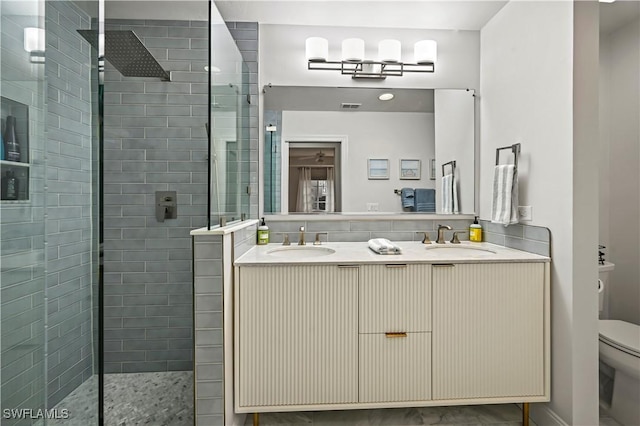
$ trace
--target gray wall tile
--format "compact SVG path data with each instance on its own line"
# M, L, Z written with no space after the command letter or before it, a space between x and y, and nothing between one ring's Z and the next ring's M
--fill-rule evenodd
M105 98L105 130L112 140L104 155L107 165L104 177L105 186L110 192L105 198L105 234L110 236L105 242L105 256L115 260L105 263L105 273L113 275L113 281L107 284L105 290L111 302L121 304L111 308L113 317L122 319L122 329L108 329L112 340L121 342L122 353L128 353L133 349L144 354L144 358L136 361L111 357L109 361L112 369L119 372L162 371L192 368L192 307L191 248L190 230L198 227L206 216L207 190L206 180L207 164L206 158L207 142L203 132L206 116L191 114L199 107L206 111L208 105L207 94L191 87L206 83L207 76L202 67L192 70L192 61L206 64L208 51L206 22L194 26L188 21L150 21L111 20L107 23L115 29L134 29L142 41L173 75L172 82L161 82L156 79L140 79L120 76L107 62L105 90L110 96ZM155 217L155 190L176 190L178 197L178 218L158 222ZM136 344L127 330L135 330L147 339ZM143 311L131 311L134 307Z

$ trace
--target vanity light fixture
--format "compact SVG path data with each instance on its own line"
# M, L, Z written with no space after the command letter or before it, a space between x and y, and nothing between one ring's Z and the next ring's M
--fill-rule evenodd
M45 57L45 33L44 29L32 27L26 27L24 30L24 50L30 54L30 61L33 63L44 63Z
M401 42L397 40L390 39L386 39L379 42L378 49L378 59L380 62L391 63L397 63L401 61Z
M379 95L378 99L382 101L388 101L393 99L394 98L394 94L390 93L384 93Z
M328 54L328 43L327 39L320 37L311 37L307 38L305 46L306 48L306 56L308 61L314 61L323 62L327 60Z
M390 39L380 40L378 47L378 60L370 60L365 58L365 45L364 40L357 38L349 38L342 41L341 61L329 61L328 56L328 40L321 37L308 37L305 43L307 61L309 70L330 70L339 71L345 75L350 75L355 79L384 79L388 76L403 76L405 72L434 73L437 57L437 43L433 40L422 40L417 42L414 47L414 63L404 63L401 58L401 41Z

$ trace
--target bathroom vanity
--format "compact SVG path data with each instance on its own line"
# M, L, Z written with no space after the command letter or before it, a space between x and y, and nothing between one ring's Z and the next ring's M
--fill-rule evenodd
M343 243L314 246L282 246L274 244L253 247L235 262L235 322L234 367L235 409L237 413L502 403L548 402L550 385L549 278L550 258L486 243L438 244L425 245L418 242L399 242L402 255L377 255L368 249L367 243Z

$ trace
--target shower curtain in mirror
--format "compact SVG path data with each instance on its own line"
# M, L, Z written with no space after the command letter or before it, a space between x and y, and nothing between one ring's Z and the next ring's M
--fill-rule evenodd
M299 178L298 187L297 202L296 211L299 212L305 212L305 213L313 211L313 201L314 199L312 191L311 174L311 167L299 167Z
M327 174L326 197L326 212L334 212L334 201L335 187L334 189L335 183L334 170L331 166L327 170Z
M321 169L326 173L326 180L319 182L315 181L319 185L314 185L314 181L312 181L312 167L298 167L299 173L298 190L296 204L296 212L302 212L307 213L317 211L334 212L335 196L335 186L334 169L331 167Z

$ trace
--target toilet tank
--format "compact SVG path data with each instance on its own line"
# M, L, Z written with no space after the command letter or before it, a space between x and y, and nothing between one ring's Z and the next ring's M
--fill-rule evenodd
M609 281L610 272L614 270L615 264L605 261L604 264L599 264L599 279L602 283L603 288L601 290L599 287L599 319L609 319L609 309L610 279Z

